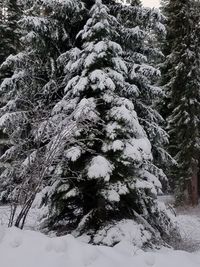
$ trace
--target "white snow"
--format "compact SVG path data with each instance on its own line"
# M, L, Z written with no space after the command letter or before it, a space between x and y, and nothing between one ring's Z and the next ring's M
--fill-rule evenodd
M123 150L124 146L124 143L120 140L115 140L112 144L112 148L114 152L118 150Z
M97 156L93 158L88 169L88 177L92 179L96 178L94 179L102 178L106 181L109 181L110 177L111 174L114 168L114 167L105 157L101 156Z
M74 77L68 82L66 87L65 88L65 94L67 92L76 85L79 79L79 76L78 75Z
M125 63L121 58L117 57L115 58L112 59L112 60L117 70L120 71L124 72L125 74L129 72L128 71L127 67Z
M65 150L65 156L73 162L77 160L81 155L81 149L78 145L77 147L73 147L69 148L66 152Z
M177 215L177 220L179 227L181 230L181 235L184 241L183 247L181 247L181 249L185 249L189 251L200 251L200 205L197 205L199 206L193 208L191 207L183 207L178 209L177 211L178 217ZM179 245L178 243L178 247L179 249Z
M134 118L133 116L135 115L134 111L127 109L128 108L124 105L123 105L119 107L116 107L112 108L110 112L112 117L115 117L117 121L118 120L123 120L128 122L132 122L133 118Z
M91 53L87 56L85 60L84 65L85 68L89 68L93 63L94 65L95 59L96 61L97 54L93 52L94 53Z
M143 177L145 177L150 184L151 182L151 184L155 185L156 188L161 189L162 187L161 183L157 177L149 172L148 171L144 171Z
M200 253L189 253L182 251L176 251L164 248L158 251L145 252L132 245L131 243L127 241L122 242L111 248L103 246L95 246L89 245L69 235L61 237L55 237L51 238L39 233L28 230L24 231L14 228L7 229L3 227L0 227L0 253L1 267L67 267L65 266L74 267L125 267L146 267L150 266L155 267L200 267Z
M107 231L99 232L97 237L99 241L103 241L105 244L109 245L110 240L115 240L117 244L113 247L99 246L95 246L87 244L88 240L87 236L79 238L75 238L70 235L59 237L50 237L34 231L28 230L20 230L16 228L8 228L4 225L8 215L8 207L2 206L0 209L1 226L0 227L0 266L3 267L81 267L146 267L150 266L155 267L200 267L200 248L195 252L188 252L181 250L175 250L168 248L163 248L159 250L149 250L145 252L140 248L142 242L146 241L150 238L149 233L145 232L144 227L130 220L121 221L118 225L108 228ZM181 211L177 218L183 234L187 234L187 238L194 238L200 240L200 220L198 216L199 211L199 207L196 209ZM31 211L32 224L37 218Z
M107 135L110 139L114 139L115 138L117 134L117 130L119 130L121 128L119 124L115 122L111 122L107 124L105 128L106 128Z
M78 98L74 98L70 100L67 100L63 99L57 103L54 107L52 111L52 115L54 115L58 114L62 112L66 112L74 110L78 101Z
M25 16L27 17L23 17L20 21L21 24L22 22L22 25L30 26L34 27L32 28L36 30L39 29L43 29L43 31L47 31L48 29L47 24L48 26L48 20L45 18L39 17L29 16Z
M120 200L120 196L129 193L129 188L128 190L127 184L123 183L118 181L119 182L111 183L109 184L106 189L102 190L101 193L101 194L104 198L105 199L109 200L111 202L119 202Z
M109 200L111 202L119 202L120 200L120 196L117 191L113 189L109 189L107 190L103 190L101 193L101 194L104 198L105 199Z
M95 52L99 54L100 53L107 50L107 48L108 48L106 43L104 42L106 41L100 41L96 44L95 44L94 48Z
M132 246L132 249L140 249L146 241L147 242L151 238L151 234L144 229L143 225L137 223L131 220L123 220L113 226L109 226L98 232L94 238L95 242L95 243L99 243L107 245L111 245L114 243L118 244L115 247L118 249L123 249L123 244L129 244L129 246Z
M88 85L88 78L86 77L81 77L78 81L76 85L74 86L73 91L74 95L77 95L77 93L84 91Z
M127 158L127 157L132 159L137 162L140 162L144 160L151 160L152 158L151 149L151 145L148 139L144 137L145 138L136 139L132 139L131 142L127 143L124 151L124 157Z
M76 109L75 114L74 116L77 121L86 118L89 120L90 118L90 120L95 122L99 119L96 110L96 106L95 99L93 98L87 98L89 99L83 98L78 104Z
M21 52L15 55L10 54L12 55L8 56L6 60L2 63L1 68L10 66L11 65L15 63L15 64L20 62L23 61L26 56L24 53Z
M103 71L99 69L98 71L98 69L94 71L90 74L90 79L93 84L92 85L93 90L99 89L100 90L104 90L106 88L111 90L112 91L116 90L114 89L116 88L114 83L110 77Z

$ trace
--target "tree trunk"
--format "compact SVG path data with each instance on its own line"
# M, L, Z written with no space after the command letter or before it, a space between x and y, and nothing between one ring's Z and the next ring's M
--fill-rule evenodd
M193 170L193 174L191 178L191 190L190 194L191 202L192 206L194 206L198 205L198 167L196 166L194 166Z

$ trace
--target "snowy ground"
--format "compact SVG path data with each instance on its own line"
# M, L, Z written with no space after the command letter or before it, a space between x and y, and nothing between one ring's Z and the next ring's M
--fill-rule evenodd
M179 227L180 228L182 237L184 241L183 248L188 251L200 251L200 204L198 207L194 208L188 207L182 208L177 211L177 219Z
M38 228L39 222L41 218L40 217L40 212L39 214L38 209L34 208L36 209L31 209L28 215L26 220L25 227L23 228L30 230L37 230ZM0 225L3 226L7 226L9 221L10 211L11 211L10 206L4 205L5 206L0 206ZM20 207L19 207L16 213L17 214L19 213L20 209ZM1 267L1 264L0 266Z
M178 210L177 220L180 227L182 235L185 241L185 249L194 252L189 252L164 248L158 251L153 251L145 252L135 247L130 242L122 242L112 248L101 246L95 246L89 245L69 235L61 237L49 237L32 230L21 230L14 228L9 229L4 225L7 223L9 207L4 206L0 208L0 220L1 224L0 229L0 267L88 267L146 267L150 266L155 267L200 267L200 207L193 209L187 209ZM37 214L33 209L27 221L26 229L33 229L37 220Z
M67 267L125 267L146 267L150 266L157 267L200 267L200 253L190 253L182 251L176 251L164 248L159 251L151 252L144 252L140 250L137 250L127 243L122 243L112 248L101 246L94 246L83 243L69 235L61 237L51 238L37 232L26 230L22 231L15 228L6 229L2 227L0 229L0 266L4 267Z

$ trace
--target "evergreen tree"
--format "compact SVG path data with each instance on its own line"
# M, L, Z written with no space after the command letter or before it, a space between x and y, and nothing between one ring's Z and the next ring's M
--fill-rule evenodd
M7 57L11 54L15 54L19 51L20 47L20 33L17 21L18 21L21 15L22 11L20 10L20 6L17 0L1 0L0 3L0 65L2 64ZM7 150L10 145L10 142L7 135L1 131L0 134L0 156ZM10 76L12 73L11 67L6 69L0 69L0 84L2 83L3 79ZM0 106L4 105L4 99L0 93ZM0 167L0 173L2 172L5 167L3 163Z
M200 19L197 1L193 0L173 0L165 3L163 8L167 19L167 30L168 32L164 51L167 57L163 67L163 82L166 92L166 104L163 114L167 114L168 128L170 136L170 145L169 149L171 153L175 158L178 164L173 170L172 173L175 185L176 197L178 203L185 201L189 198L190 203L197 204L198 198L197 185L199 165L199 157L200 153L199 144L199 132L200 96L199 92L200 72L199 29L199 25Z
M98 0L90 11L90 17L83 29L77 36L82 40L82 48L74 48L60 56L58 60L64 66L66 74L65 78L66 84L64 98L54 107L52 115L58 119L58 125L62 124L66 115L72 114L75 122L84 117L87 118L87 127L79 127L74 135L74 139L71 145L67 144L61 160L55 174L56 178L52 184L49 194L52 207L50 211L49 225L50 229L68 232L75 230L76 234L88 233L92 236L101 230L117 221L130 218L142 223L154 235L158 237L160 233L164 236L169 234L167 227L172 223L163 209L162 211L156 200L157 193L161 186L152 169L152 159L151 145L144 127L141 123L135 110L134 99L138 99L139 83L139 73L137 77L137 84L133 78L130 82L129 68L126 52L119 43L120 36L123 36L124 29L116 18L110 14L110 10ZM153 89L147 79L142 83L141 90ZM141 77L145 79L145 71L152 70L149 66L143 66ZM134 34L130 35L135 37L142 35L142 30L133 29ZM94 237L92 242L99 242ZM132 44L138 40L134 38ZM137 52L133 50L135 58ZM137 54L140 58L145 56ZM138 46L142 43L139 41Z
M38 140L40 125L47 120L54 101L62 95L62 87L59 82L59 78L61 74L56 63L56 59L61 53L63 48L70 48L73 42L67 30L71 31L71 28L66 29L64 23L70 16L72 25L75 20L76 14L75 10L83 8L77 2L71 1L61 3L57 1L40 1L40 3L33 3L25 13L19 24L24 35L21 39L24 49L19 53L15 55L11 55L2 63L1 68L3 70L11 69L14 74L3 80L0 89L1 94L4 100L4 104L0 111L1 116L0 123L1 128L8 136L11 146L1 157L1 163L7 162L7 165L0 177L1 181L1 200L8 201L13 201L23 186L29 186L29 194L36 187L38 174L41 170L34 168L34 164L38 164L42 157L46 140L42 139ZM24 195L21 199L25 200Z
M158 111L158 104L163 94L162 89L157 85L161 75L157 67L158 63L163 60L163 55L158 46L159 41L163 39L165 35L165 28L163 25L164 18L160 12L154 9L144 8L137 1L133 1L131 6L116 7L112 8L112 12L119 18L124 29L121 38L120 43L123 47L125 51L124 59L125 59L128 65L129 75L129 82L137 86L137 97L128 92L127 95L133 102L141 124L145 130L151 143L154 163L152 170L160 180L167 190L168 186L167 178L165 173L171 164L173 160L164 147L168 144L168 134L163 130L164 120Z
M17 0L1 0L0 3L0 15L1 13L0 20L0 64L2 64L5 59L11 54L16 54L17 51L19 51L20 42L19 41L20 35L18 27L18 23L17 23L20 18L21 12L19 4ZM2 73L0 75L4 77Z

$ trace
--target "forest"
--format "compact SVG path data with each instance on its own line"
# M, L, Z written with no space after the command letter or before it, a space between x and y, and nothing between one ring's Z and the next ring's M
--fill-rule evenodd
M198 204L200 191L200 0L161 0L159 8L144 7L143 3L139 0L0 0L0 210L7 210L5 226L10 236L18 231L29 229L57 238L69 237L74 240L87 239L87 245L117 247L130 233L132 245L145 251L165 247L193 252L200 248L200 231L198 244L188 239L185 243L180 225L180 211L184 210L190 218L196 219L200 225L200 212ZM145 265L137 263L136 267L151 266L159 267L148 254ZM33 210L37 217L31 220L38 224L34 229L27 226ZM68 267L95 266L91 264L79 265L70 262ZM42 267L63 266L54 264L49 261ZM20 242L16 236L14 246ZM4 266L14 267L19 265L9 264ZM190 262L186 267L194 267Z

